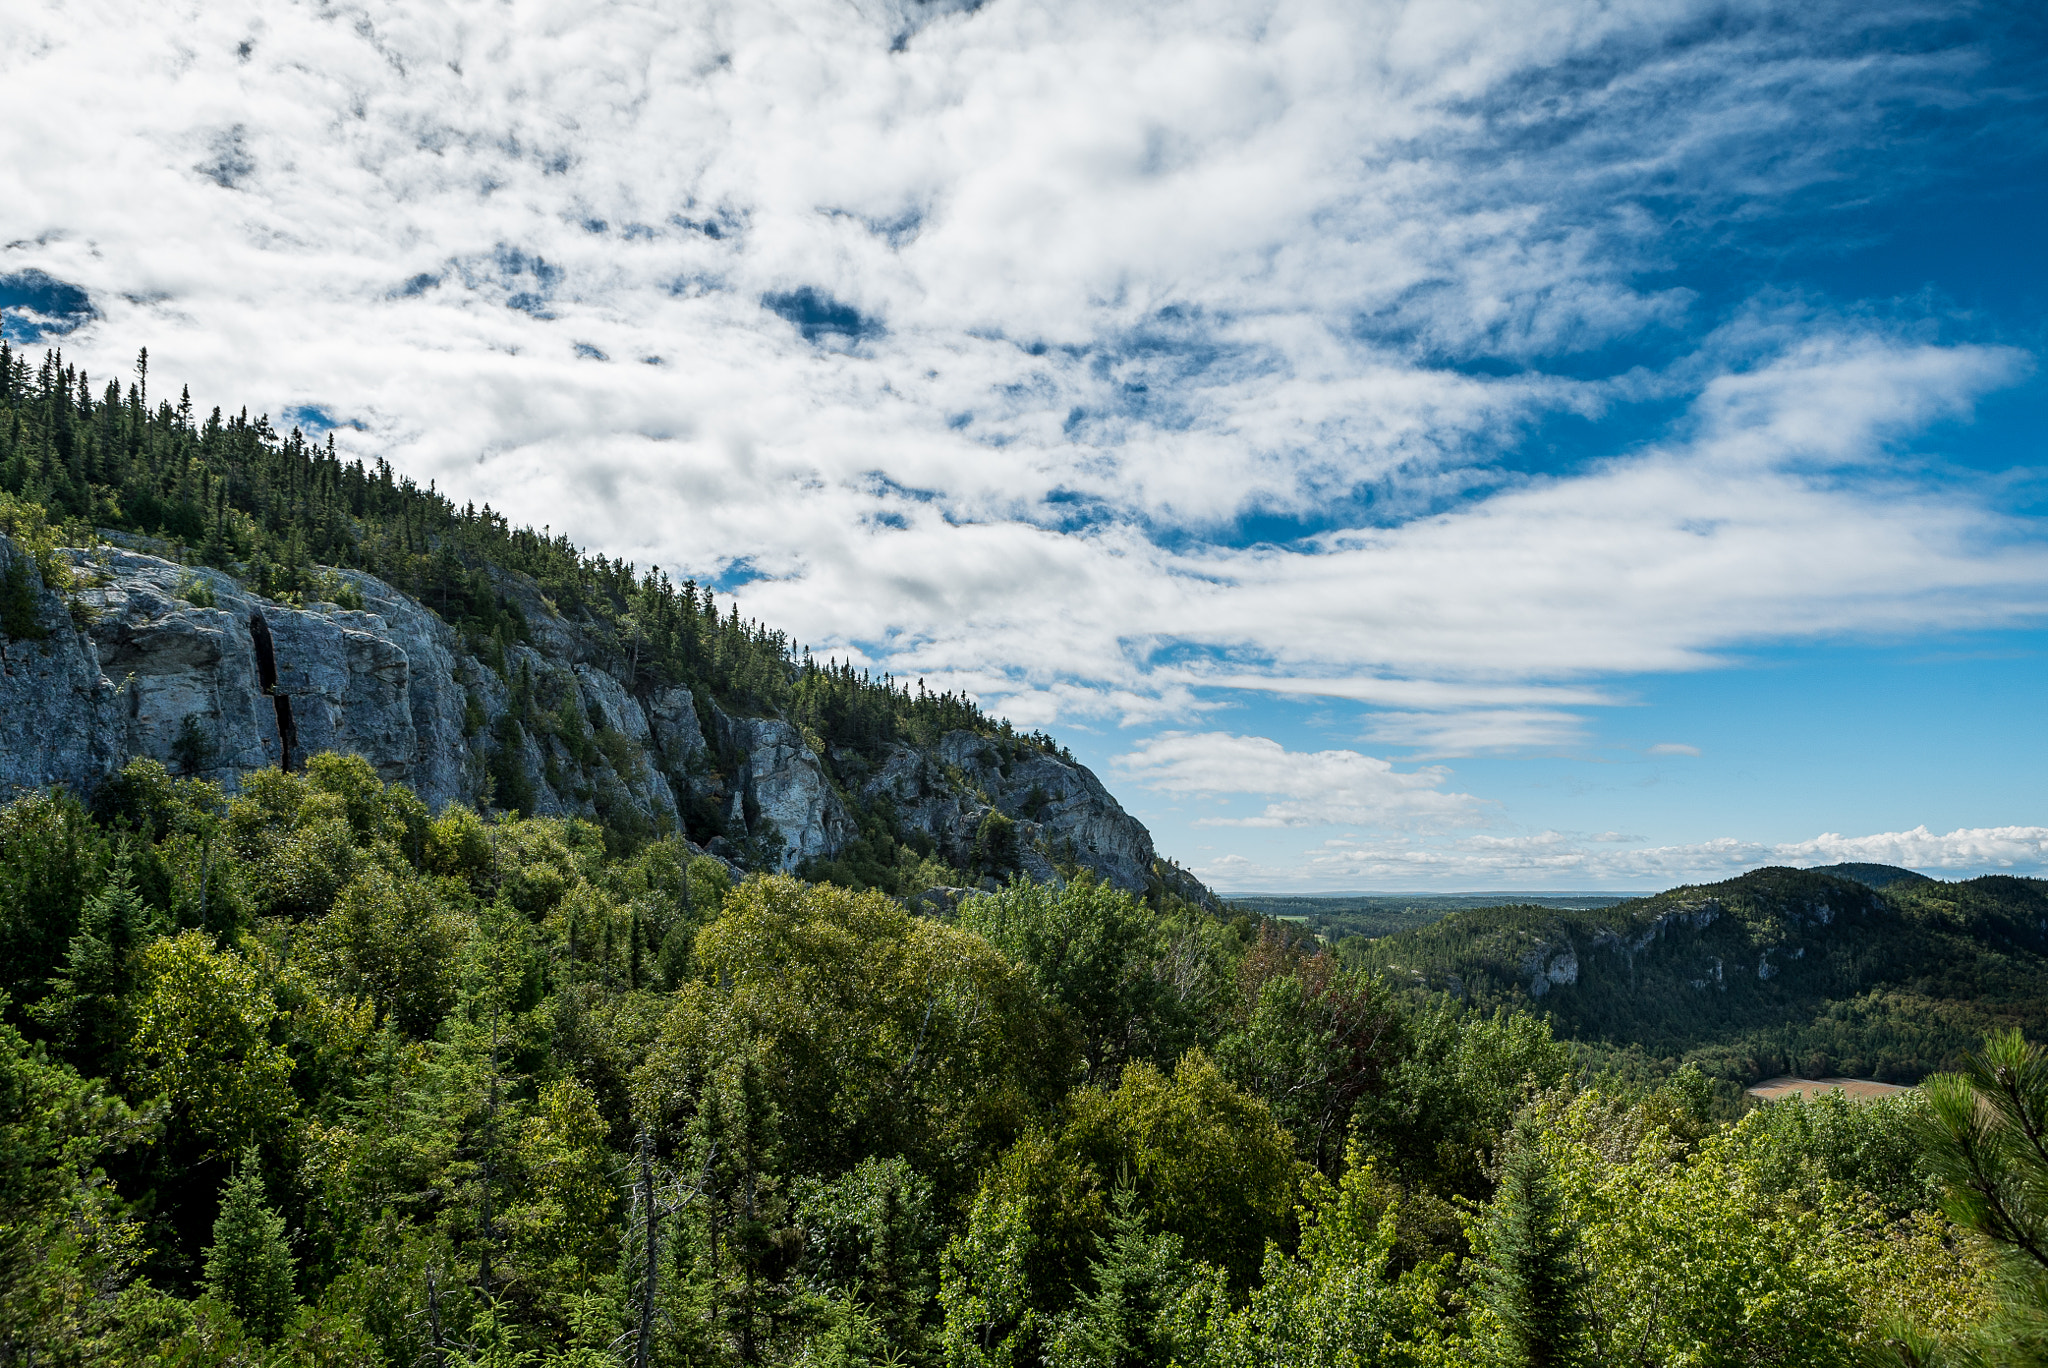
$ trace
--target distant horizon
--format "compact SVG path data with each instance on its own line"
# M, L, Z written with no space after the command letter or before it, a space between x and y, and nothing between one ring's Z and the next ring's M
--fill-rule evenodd
M1589 897L1629 897L1650 896L1665 889L1627 891L1619 890L1567 890L1559 891L1524 889L1430 890L1407 889L1382 892L1373 890L1297 891L1215 889L1219 895L1227 897L1283 897L1313 899L1329 899L1353 897L1462 897L1525 896L1554 898Z
M1819 874L1846 865L1900 869L1937 882L1956 883L1999 875L2024 878L2042 878L2040 873L2022 873L1996 868L1969 872L1950 870L1936 872L1873 861L1839 861L1824 865L1763 865L1711 880L1690 880L1636 889L1612 888L1456 888L1432 889L1411 887L1385 890L1362 888L1319 889L1213 888L1221 896L1233 898L1260 897L1282 897L1310 899L1424 897L1530 897L1553 898L1606 897L1630 898L1652 896L1675 888L1728 882L1765 868L1790 868Z

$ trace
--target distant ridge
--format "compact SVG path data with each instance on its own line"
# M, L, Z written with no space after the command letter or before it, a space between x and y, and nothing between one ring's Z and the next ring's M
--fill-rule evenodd
M1846 862L1828 866L1817 867L1810 871L1853 881L1872 888L1882 889L1900 884L1941 882L1918 872L1900 867L1879 864Z
M1852 863L1817 869L1765 868L1716 884L1683 887L1598 909L1568 910L1526 905L1458 910L1378 939L1339 942L1345 962L1385 974L1389 982L1423 994L1443 992L1482 1006L1530 1007L1550 1014L1560 1034L1585 1042L1601 1064L1650 1074L1690 1058L1713 1074L1749 1083L1783 1073L1813 1079L1843 1076L1906 1085L1956 1063L1990 1031L2016 1027L2033 1036L2048 1030L2048 880L1992 875L1950 883L1889 866Z
M1303 924L1333 944L1352 937L1379 937L1424 926L1454 912L1500 906L1536 907L1556 911L1582 911L1604 908L1645 895L1636 893L1505 892L1358 894L1240 894L1227 900L1235 907L1269 917Z

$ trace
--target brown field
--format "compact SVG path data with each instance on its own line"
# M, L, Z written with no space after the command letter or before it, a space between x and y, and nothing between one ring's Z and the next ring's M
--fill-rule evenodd
M1853 1100L1866 1100L1888 1096L1908 1090L1902 1086L1861 1079L1833 1078L1811 1080L1787 1075L1769 1079L1745 1090L1748 1095L1771 1103L1791 1097L1837 1091Z

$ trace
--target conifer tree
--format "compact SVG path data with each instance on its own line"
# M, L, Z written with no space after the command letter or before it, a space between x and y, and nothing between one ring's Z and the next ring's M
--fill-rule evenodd
M68 944L64 967L50 982L50 993L31 1014L80 1062L100 1061L120 1034L118 997L131 985L126 963L128 953L145 929L148 913L134 885L128 853L122 848L102 890L82 906L78 928Z
M1146 1213L1127 1183L1113 1193L1107 1233L1098 1239L1099 1256L1090 1264L1094 1288L1082 1298L1055 1346L1053 1361L1097 1368L1165 1368L1174 1358L1174 1345L1163 1324L1164 1312L1191 1280L1180 1239L1169 1232L1148 1233Z
M1971 1344L1938 1346L1910 1335L1897 1335L1890 1344L1901 1362L2037 1365L2048 1361L2048 1048L2028 1042L2017 1028L1988 1038L1983 1048L1967 1058L1960 1072L1932 1077L1921 1086L1929 1104L1923 1125L1929 1165L1946 1186L1948 1215L1980 1236L1993 1248L2002 1306Z
M751 1364L762 1361L761 1334L787 1302L790 1290L775 1275L784 1204L777 1175L780 1119L758 1059L743 1056L728 1060L708 1082L692 1130L694 1157L704 1176L702 1184L707 1201L707 1262L717 1286L718 1314L740 1362Z
M1488 1215L1486 1238L1488 1261L1480 1293L1500 1327L1504 1362L1530 1368L1558 1368L1590 1362L1580 1293L1583 1279L1573 1254L1573 1237L1547 1160L1533 1131L1524 1127L1516 1136Z
M264 1200L256 1149L250 1146L223 1191L221 1209L214 1226L214 1242L205 1253L207 1291L233 1309L247 1328L268 1342L278 1338L298 1303L294 1288L295 1261L286 1241L284 1221Z

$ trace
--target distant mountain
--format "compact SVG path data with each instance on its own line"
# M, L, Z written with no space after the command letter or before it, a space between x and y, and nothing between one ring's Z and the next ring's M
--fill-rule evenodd
M1846 862L1811 870L1863 884L1868 887L1881 889L1900 884L1936 882L1927 876L1908 869L1888 865Z
M1887 866L1851 865L1825 870L1764 869L1715 885L1689 886L1591 911L1518 906L1456 911L1424 927L1345 947L1346 956L1418 991L1443 991L1481 1003L1548 1010L1558 1029L1624 1064L1655 1066L1691 1059L1722 1076L1750 1080L1787 1072L1911 1082L1954 1061L1992 1029L2017 1025L2035 1035L2048 1028L2048 881L1994 875L1950 884Z

